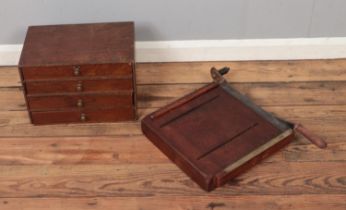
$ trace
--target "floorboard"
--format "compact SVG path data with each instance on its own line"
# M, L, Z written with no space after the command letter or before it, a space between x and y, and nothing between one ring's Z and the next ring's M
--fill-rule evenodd
M261 209L308 210L324 210L328 209L339 210L344 210L346 197L345 195L334 195L322 194L320 195L286 195L282 196L272 195L253 196L249 195L235 196L213 196L209 195L199 196L174 196L131 197L110 197L76 198L12 198L0 199L0 208L3 210L25 209L32 210L45 210L48 208L51 210L71 209L76 210L104 210L108 209L151 210L161 210L165 209L170 210L220 210L239 209L246 210Z
M212 210L223 209L292 209L313 210L326 209L345 210L346 204L346 59L328 60L274 61L208 62L178 63L150 63L137 65L137 72L139 116L142 117L162 106L198 88L211 81L209 73L210 67L230 66L232 70L226 77L230 84L267 110L283 118L303 124L314 132L325 138L328 143L328 149L320 150L300 136L287 147L222 187L210 193L204 192L173 164L142 135L139 122L117 123L34 126L29 123L17 68L13 67L0 67L0 210L27 210L50 209L54 210L115 209L151 209L179 209L183 210L200 209Z

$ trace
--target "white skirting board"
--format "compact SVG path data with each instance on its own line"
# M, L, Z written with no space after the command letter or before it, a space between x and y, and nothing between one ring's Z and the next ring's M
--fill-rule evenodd
M305 38L283 39L251 39L229 40L201 40L179 41L144 41L136 42L136 62L182 62L205 61L231 61L254 60L289 60L312 59L323 59L346 58L346 37L336 37L334 38ZM0 45L0 66L6 66L17 65L21 51L23 45Z

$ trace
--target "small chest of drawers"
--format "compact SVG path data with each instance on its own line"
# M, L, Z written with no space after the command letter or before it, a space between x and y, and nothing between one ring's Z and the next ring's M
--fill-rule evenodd
M19 64L19 69L30 119L33 124L81 123L92 122L108 122L136 120L136 95L134 49L134 22L120 22L118 23L76 24L64 25L32 26L28 29Z

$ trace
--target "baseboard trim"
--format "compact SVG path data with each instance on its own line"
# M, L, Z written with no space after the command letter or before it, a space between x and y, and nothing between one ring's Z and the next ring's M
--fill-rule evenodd
M290 60L313 59L325 59L346 58L346 37L337 37L333 38L305 38L283 39L254 39L232 40L211 40L169 41L136 42L136 62L182 62L205 61L230 61L235 60L239 61L246 60ZM17 65L21 51L23 45L0 45L0 66L6 66Z

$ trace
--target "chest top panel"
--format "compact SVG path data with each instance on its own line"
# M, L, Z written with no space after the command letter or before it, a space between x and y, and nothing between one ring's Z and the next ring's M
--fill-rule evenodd
M29 27L25 41L20 61L19 63L20 67L39 66L58 66L69 65L92 64L119 63L127 63L134 62L134 22L119 22L117 23L76 24L64 25L36 26Z

